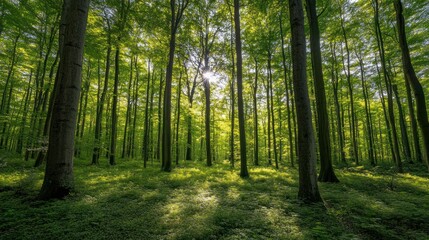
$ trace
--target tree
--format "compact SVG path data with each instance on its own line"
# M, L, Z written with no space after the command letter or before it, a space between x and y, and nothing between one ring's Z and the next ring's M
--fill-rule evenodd
M310 36L311 58L315 92L317 108L318 126L318 135L320 158L321 165L318 180L322 182L340 182L336 176L332 166L331 149L330 143L329 124L328 114L326 104L325 88L324 83L322 67L322 61L320 47L320 35L318 23L318 18L316 8L316 0L306 0L307 10L307 15L309 19L310 31Z
M73 167L74 145L77 111L81 85L81 76L84 46L84 41L88 14L89 6L89 0L64 0L62 14L64 17L62 24L64 28L64 45L60 44L60 63L58 69L58 87L54 90L56 96L54 101L51 125L49 135L49 144L47 156L47 162L43 184L39 196L42 199L61 198L68 195L73 188Z
M236 74L237 80L238 109L239 130L240 146L240 163L241 161L240 176L244 178L250 177L247 169L247 160L246 143L244 114L243 91L243 87L242 80L243 76L242 51L241 35L240 20L240 0L234 0L234 12L235 34L236 56L237 76Z
M169 47L169 57L167 69L166 74L165 84L164 99L163 114L162 135L162 170L167 172L171 172L171 165L172 161L171 156L171 93L172 83L173 69L174 59L176 44L176 34L179 28L180 24L183 14L189 3L189 0L170 0L171 19L171 23Z
M315 140L313 131L312 120L308 90L306 70L306 45L304 23L304 14L301 0L289 0L290 17L290 21L292 37L291 41L292 49L293 79L298 127L298 148L299 170L299 187L298 198L305 202L318 202L322 201L319 193L316 175L316 163Z
M405 20L403 14L403 8L401 0L395 0L394 5L396 13L397 32L402 55L402 62L405 79L411 86L413 90L416 102L417 108L417 120L422 133L423 141L423 158L427 165L429 170L429 163L428 159L429 155L429 124L427 111L424 92L421 84L417 77L411 61L405 30Z

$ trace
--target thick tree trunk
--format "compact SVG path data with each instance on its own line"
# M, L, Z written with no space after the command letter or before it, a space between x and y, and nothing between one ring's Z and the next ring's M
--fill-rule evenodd
M396 18L398 31L399 43L401 49L402 55L402 59L403 67L405 78L410 84L413 90L416 101L417 109L417 119L420 129L422 133L423 141L423 158L427 165L429 169L429 124L427 111L424 92L421 84L418 79L416 75L411 61L405 30L405 21L404 17L402 13L403 9L401 0L395 0L394 3L396 14Z
M238 112L239 127L240 149L240 161L241 165L240 172L240 177L245 178L250 177L247 168L247 157L246 144L245 127L244 104L243 100L242 71L242 46L241 39L240 16L240 0L234 0L234 12L235 34L235 40L236 52L237 64L236 62L237 70L237 78Z
M309 96L308 91L306 69L306 45L304 25L304 14L301 0L289 0L290 17L290 21L292 36L292 51L293 73L293 78L298 127L298 148L299 170L299 188L298 197L305 202L318 202L322 201L318 188L316 172L316 163L315 140L313 130Z
M61 58L59 68L58 88L56 89L49 140L50 142L47 155L47 162L44 180L39 197L42 199L61 198L68 195L73 188L73 164L74 144L77 110L81 84L81 76L83 55L84 41L89 5L89 0L64 0L63 14L66 20L64 44L62 48Z
M320 35L318 23L318 18L316 10L316 0L306 0L307 10L307 15L309 19L310 31L310 36L311 58L315 92L317 108L318 128L318 134L320 158L321 163L320 166L320 171L318 180L322 182L340 182L336 176L332 166L331 149L330 143L329 124L328 114L326 104L326 97L325 90L322 67L322 62L320 46Z

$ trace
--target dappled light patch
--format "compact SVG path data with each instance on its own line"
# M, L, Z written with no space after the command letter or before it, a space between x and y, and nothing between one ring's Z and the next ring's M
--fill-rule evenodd
M324 199L326 208L320 205L311 206L303 205L297 200L298 184L298 169L284 167L278 170L271 167L250 167L250 179L241 179L237 171L231 170L226 163L207 168L204 164L189 162L186 167L176 168L170 173L161 172L155 164L143 169L139 162L127 161L111 168L107 165L89 166L77 158L75 170L76 192L65 200L43 202L33 200L43 180L42 169L17 168L17 162L11 162L10 166L2 169L0 185L5 190L0 192L0 230L4 239L11 239L18 234L24 238L53 238L59 236L76 239L125 239L314 239L318 238L331 239L391 239L407 237L424 240L429 234L429 189L425 187L429 180L426 175L409 173L394 175L393 188L390 188L391 172L379 168L375 171L365 168L344 169L337 171L341 182L337 184L319 183L321 193ZM33 232L35 226L39 231Z

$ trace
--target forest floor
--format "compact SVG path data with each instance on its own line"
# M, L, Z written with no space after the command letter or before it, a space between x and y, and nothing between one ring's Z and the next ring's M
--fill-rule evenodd
M76 159L75 164L75 179L76 191L64 200L40 201L35 199L43 179L43 168L32 168L33 161L26 162L21 158L0 151L0 239L429 239L429 176L421 165L410 165L405 174L393 174L388 168L344 167L336 171L341 182L336 184L322 183L318 184L325 204L306 205L297 200L298 182L297 168L284 167L278 170L271 167L250 167L250 179L240 179L237 167L232 171L227 162L216 162L211 169L198 162L186 162L169 173L160 172L158 164L150 164L146 170L140 160L118 160L118 165L111 167L104 163L99 166L90 166L87 159Z

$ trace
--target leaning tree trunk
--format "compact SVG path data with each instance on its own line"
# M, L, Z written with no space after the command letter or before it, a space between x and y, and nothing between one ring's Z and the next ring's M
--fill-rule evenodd
M237 78L238 112L239 128L240 150L240 155L241 163L240 176L243 178L250 177L247 169L247 157L246 146L245 127L244 104L243 100L242 71L242 46L241 39L240 16L239 12L240 8L240 0L234 0L234 12L235 34L236 55L237 61L236 65L237 67Z
M322 201L318 188L316 172L316 162L315 139L313 130L309 96L308 91L306 69L306 45L304 25L304 14L301 0L289 0L290 14L290 21L292 36L292 50L293 78L296 108L298 127L298 148L299 170L299 188L298 197L305 202L318 202Z
M392 82L389 76L386 66L385 52L384 47L384 43L381 31L379 20L379 11L378 0L375 0L375 22L377 42L379 51L383 74L387 90L388 110L388 118L391 129L391 133L393 144L393 157L396 164L398 172L403 172L402 166L402 162L400 158L399 147L397 132L394 113Z
M322 63L320 44L320 35L318 23L318 18L316 10L316 0L306 0L307 10L307 15L309 19L310 31L310 36L311 58L316 100L316 106L318 121L317 120L318 128L318 134L320 158L321 165L318 180L322 182L340 182L336 176L332 166L330 139L329 128L329 122L326 104L326 99L324 82L323 78Z
M65 27L64 45L60 48L62 52L59 67L58 87L56 90L49 136L50 143L48 148L47 159L44 181L39 196L42 199L61 198L68 195L73 188L73 165L74 145L77 111L81 85L81 77L84 47L84 40L86 28L89 5L89 0L64 0L63 11L65 18Z
M410 84L413 90L416 101L417 109L417 120L422 133L423 141L423 158L427 165L429 170L429 163L428 159L429 155L429 124L427 111L424 92L422 86L417 77L412 64L409 51L405 30L405 22L403 14L403 9L402 5L401 0L395 0L394 3L396 14L396 18L398 31L399 43L402 53L402 59L403 67L405 78Z

